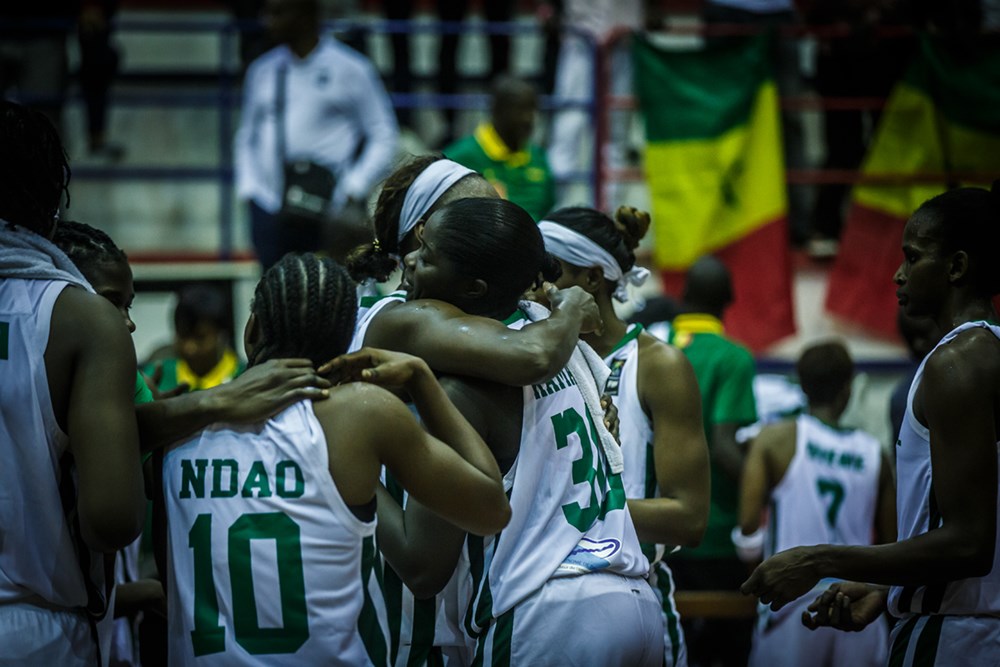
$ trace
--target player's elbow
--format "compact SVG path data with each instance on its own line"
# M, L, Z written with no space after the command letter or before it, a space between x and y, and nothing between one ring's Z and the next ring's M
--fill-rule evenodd
M112 553L132 543L141 533L144 517L144 504L136 503L134 509L124 506L119 506L112 509L89 508L83 505L80 506L80 520L82 537L87 546L94 551Z
M514 386L524 386L548 381L558 373L562 368L558 361L544 345L533 343L522 343L519 348L514 359L507 366L507 384Z
M498 487L497 491L493 492L483 505L481 512L477 513L470 525L465 527L468 532L481 536L493 535L501 531L509 523L511 516L511 509L507 497L502 488Z

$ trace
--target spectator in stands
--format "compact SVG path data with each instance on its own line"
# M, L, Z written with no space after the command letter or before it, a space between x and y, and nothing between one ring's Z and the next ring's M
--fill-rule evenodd
M742 476L739 533L734 531L734 542L756 551L757 559L797 546L822 543L867 545L895 541L895 492L891 462L877 439L864 431L840 428L839 421L849 401L854 368L850 355L842 343L830 342L811 346L802 352L797 365L798 378L808 401L807 413L765 426L751 444ZM860 633L842 633L828 627L812 632L798 621L813 597L807 597L774 613L761 604L749 663L751 667L795 667L806 664L850 665L859 667L884 665L888 639L888 626L883 623L872 624Z
M86 2L81 12L78 30L80 52L79 81L86 108L88 149L91 154L113 161L120 160L124 154L124 147L107 141L108 102L111 85L119 69L119 53L111 42L113 22L118 9L118 0L101 0L97 2Z
M194 390L208 389L229 381L241 373L245 367L231 346L231 317L229 305L224 295L217 289L202 285L194 285L181 290L174 314L175 338L171 357L146 364L142 371L152 378L159 392L170 392L181 386Z
M594 44L599 44L619 29L640 30L647 22L655 24L655 3L645 0L564 0L562 24L566 30L561 41L555 83L554 96L560 100L588 101L594 96ZM554 113L549 144L550 165L557 179L568 178L586 168L593 152L586 147L593 138L594 126L587 109L571 108ZM610 93L617 96L630 94L632 89L631 52L620 41L610 56L608 78ZM603 157L607 167L622 168L626 162L628 126L627 116L615 112L610 121L610 141ZM568 186L561 186L557 198L560 206L568 204L571 197ZM613 202L619 198L612 194L607 198Z
M537 94L533 86L523 80L504 75L497 80L493 88L490 120L479 125L473 135L464 138L444 150L448 158L481 173L494 187L501 196L521 206L538 222L554 205L555 185L544 149L531 141L538 105Z
M679 552L668 560L679 590L737 590L748 570L737 556L730 534L737 524L739 482L745 455L736 440L736 429L753 423L757 419L753 388L755 362L749 350L723 335L722 315L732 301L732 286L728 270L717 258L706 256L696 261L686 274L682 313L674 317L668 341L684 351L692 365L701 391L704 424L709 447L711 472L711 503L707 529L699 548ZM689 656L693 664L745 665L749 651L752 625L749 620L694 620L685 622Z
M80 7L79 0L36 0L32 2L0 2L0 94L6 99L15 99L44 113L59 131L63 132L62 115L69 78L67 51L68 34L74 29Z
M441 94L455 94L458 89L457 55L460 33L456 32L443 32L440 37L440 43L438 63L438 89ZM510 36L505 34L491 33L489 37L490 53L490 69L487 73L490 81L509 69L509 52ZM444 22L459 22L463 20L469 8L469 0L438 0L436 4L438 20ZM514 5L513 0L490 0L481 4L488 23L508 22L512 19ZM448 108L444 111L446 124L445 137L441 145L451 144L457 137L456 119L456 109Z
M236 183L239 196L249 201L253 245L265 269L289 251L317 251L324 245L338 257L370 237L363 223L366 201L375 183L385 175L395 154L398 129L387 94L373 65L363 56L327 36L321 36L318 0L268 0L265 10L268 30L279 45L253 61L246 75L242 115L235 146ZM291 215L291 208L304 192L316 194L305 199L317 209L315 221ZM304 171L311 183L291 182ZM310 189L318 181L323 184L317 190ZM294 162L296 169L285 168Z
M879 26L908 23L911 19L907 11L910 3L840 2L833 0L814 0L806 5L806 21L816 25L846 24L852 28L850 34L841 37L819 40L815 79L816 92L825 97L852 97L885 98L902 74L913 53L914 40L912 36L887 38L878 33ZM854 170L860 167L878 120L880 109L824 109L823 116L825 154L824 169ZM833 257L836 253L850 189L847 182L819 185L810 220L810 236L807 247L809 254L815 258Z

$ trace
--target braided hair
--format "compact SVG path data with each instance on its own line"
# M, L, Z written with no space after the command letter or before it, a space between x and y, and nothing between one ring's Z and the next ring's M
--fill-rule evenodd
M650 227L650 219L647 213L622 205L616 212L614 219L600 211L584 207L568 207L557 210L545 216L545 219L559 224L588 238L610 253L625 273L635 266L636 258L634 252Z
M277 358L304 357L319 365L347 351L354 332L357 306L355 285L344 268L331 259L307 253L289 253L267 270L256 287L252 308L261 332L261 343L255 348L249 361L250 365Z
M970 279L976 291L987 297L1000 293L1000 265L994 255L1000 243L1000 180L993 182L991 189L964 187L947 191L924 202L914 213L914 217L921 216L932 222L935 234L945 252L964 251L970 258Z
M64 195L69 206L68 184L70 179L70 170L66 153L56 128L42 113L10 101L0 100L0 144L5 151L0 163L0 218L12 226L21 226L45 236L50 234Z
M126 255L105 232L84 223L72 221L60 221L57 226L53 241L69 258L73 263L85 276L89 276L97 265L108 263L119 263L128 264L128 259Z

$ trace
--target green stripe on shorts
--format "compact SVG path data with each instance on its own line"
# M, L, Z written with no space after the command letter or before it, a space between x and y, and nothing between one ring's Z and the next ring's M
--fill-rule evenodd
M890 652L888 667L903 667L909 641L919 616L914 616L904 621L904 626L893 643Z
M944 619L943 615L934 615L929 617L917 640L914 658L914 667L933 667L936 657Z

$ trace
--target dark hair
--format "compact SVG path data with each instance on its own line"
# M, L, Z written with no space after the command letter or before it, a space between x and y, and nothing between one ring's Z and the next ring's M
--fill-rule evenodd
M413 233L412 229L400 242L399 227L403 205L409 189L420 175L435 162L446 158L441 155L425 155L412 158L394 171L383 183L372 218L373 242L359 246L352 251L346 261L347 269L356 281L361 282L369 278L384 282L397 266L399 258L404 254L403 246ZM479 173L470 173L456 181L428 210L423 217L424 222L449 200L445 195L461 184L469 183L467 179L477 179L486 187L486 180Z
M853 362L845 346L836 340L811 346L804 350L798 360L796 367L801 387L810 403L823 404L832 402L844 388L850 384L854 371Z
M0 218L10 224L21 226L46 236L54 224L64 194L69 205L68 187L70 172L67 156L57 130L48 118L40 112L7 100L0 100L0 144L4 152L0 164Z
M357 310L356 287L345 269L331 259L309 254L289 253L265 272L257 286L252 306L261 334L261 344L255 348L253 356L249 361L251 365L275 358L304 357L319 365L345 352L353 336Z
M185 287L178 293L178 301L174 313L174 326L177 333L182 336L194 331L199 323L206 322L214 326L221 331L228 331L231 327L231 304L222 290L212 285L204 284L198 284Z
M73 221L60 221L57 226L53 241L69 258L85 277L89 276L92 269L97 265L103 263L119 262L127 264L128 260L126 255L105 232L87 224Z
M985 296L992 296L1000 292L1000 265L993 256L1000 245L1000 181L994 181L991 190L971 187L956 188L931 198L922 204L914 215L920 215L932 221L934 233L946 253L964 251L970 259L969 274L973 288Z
M609 252L616 261L623 272L629 271L635 264L636 260L634 250L648 230L650 223L649 215L632 208L623 206L616 211L614 220L603 212L585 207L570 207L559 209L545 216L545 219L559 224L585 236Z
M542 276L547 280L555 280L558 276L558 264L544 249L543 239L533 219L524 209L510 201L497 198L464 198L447 203L438 212L439 238L437 250L452 263L461 275L484 280L488 286L487 305L502 305L517 299Z

